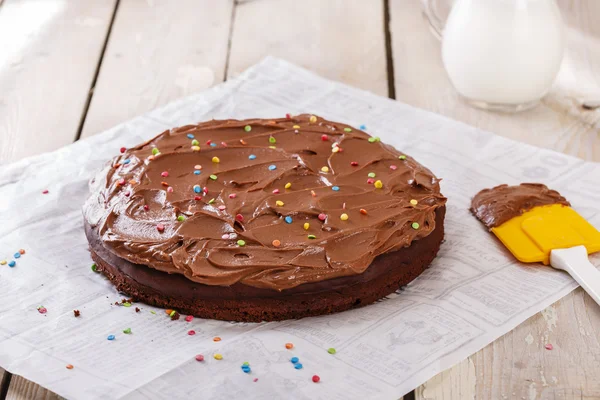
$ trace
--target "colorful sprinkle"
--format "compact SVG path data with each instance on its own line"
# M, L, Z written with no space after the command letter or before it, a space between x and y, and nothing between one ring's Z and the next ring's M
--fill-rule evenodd
M127 329L123 330L123 333L126 334L130 334L132 333L131 328L125 328Z
M194 169L199 170L203 169L202 168L202 166L200 165L196 165L195 164Z
M201 173L201 171L199 170L195 170L194 173L194 175L200 175Z
M350 164L352 165L350 166L358 166L359 165L358 162L354 161L353 160Z
M155 148L152 149L152 155L156 156L157 155L160 153L159 149L155 147Z
M271 165L267 168L271 171L273 171L277 169L277 166L275 165Z
M328 135L324 134L321 136L321 140L324 141L328 141Z
M252 154L250 155L249 155L248 159L251 160L255 160L257 158L256 155Z
M398 158L401 160L406 160L406 156L404 155L400 155Z
M372 178L368 178L367 180L367 184L373 184L375 180Z
M253 382L257 382L258 380L258 378L254 378L253 381Z
M195 356L196 361L200 362L204 361L204 356L201 354L199 354Z
M215 199L213 198L209 200L208 203L209 204L213 204L215 201Z
M367 215L368 213L366 209L360 209L360 213L364 215Z
M553 345L551 344L547 344L543 347L545 347L545 349L549 350L553 350Z
M131 307L131 303L129 302L124 302L121 304L125 307Z
M332 152L335 153L339 152L341 150L340 148L336 146L337 147L333 147L332 150Z
M218 209L222 211L223 211L227 208L226 207L225 205L222 205L218 206Z
M245 246L246 242L243 240L241 239L237 241L238 246L242 247Z
M47 194L50 192L46 189L42 191L43 194Z
M376 180L374 184L375 188L380 189L383 187L383 184L381 180Z
M111 334L112 335L109 335L107 336L107 340L111 341L115 339L115 336Z
M291 188L292 184L289 182L285 184L284 188L287 189Z
M193 191L196 193L201 193L202 189L201 189L200 185L194 185L193 187Z
M191 315L189 315L185 317L185 321L190 322L192 321L194 317Z
M416 230L417 229L419 229L420 225L418 222L413 222L411 225L412 228Z
M169 317L173 317L178 313L174 310L167 310L167 312L169 315Z
M276 138L272 136L269 137L269 142L273 144L277 143L276 142Z
M213 340L214 342L218 342L221 341L221 338L217 336L218 337L214 337Z
M293 125L293 129L300 129L300 126L298 125Z
M294 364L295 364L299 362L299 358L297 357L293 357L289 360Z
M220 159L219 158L215 156L215 157L212 158L212 162L215 163L220 163Z
M286 349L293 349L294 347L295 346L291 343L286 343L285 346Z
M190 330L186 333L191 336L192 336L196 334L195 330Z
M178 221L181 222L185 221L186 217L185 219L185 216L181 215L180 214L177 218Z
M291 224L293 221L292 217L290 216L286 216L284 219L286 223Z
M313 190L311 190L311 196L313 197L317 197L316 192Z
M156 227L159 232L163 232L165 229L164 225L159 223Z
M327 166L323 166L321 169L321 171L326 173L329 172L329 168Z
M210 146L213 147L217 147L217 144L215 143L210 143Z
M223 358L223 356L219 353L217 353L213 355L214 359L218 360L222 360Z
M412 204L413 206L418 204L418 201L415 199L411 199L410 202L411 206Z
M233 199L237 197L238 196L234 193L230 193L228 197L231 199Z
M47 313L47 309L43 306L39 306L37 309L40 314L45 314Z
M367 176L371 178L377 177L375 176L377 175L373 172L369 172Z
M203 200L202 199L202 197L200 196L194 196L194 200L197 201Z
M271 146L273 145L267 147L270 149L276 149L276 146Z
M239 140L242 145L246 145L247 143L245 140L241 139Z
M124 153L126 150L126 148L125 147L121 147L120 149L120 153Z
M316 236L311 234L310 233L307 237L312 240L312 239L316 239Z
M237 215L236 213L235 219L238 221L242 222L244 219L243 215L238 213Z
M195 139L193 141L192 139L191 145L194 146L199 146L199 141ZM208 142L207 144L209 144Z
M244 128L244 129L246 132L250 132L252 128L250 125L246 125Z
M313 375L312 380L314 383L318 383L320 381L320 377L317 375Z
M275 247L279 247L281 245L281 241L276 239L272 241L272 245Z
M190 139L194 139L194 135L190 133L188 135L187 133L187 138Z
M326 214L322 213L321 212L318 216L318 219L322 221L325 221L327 217Z
M337 186L333 186L332 189L334 191L338 191L341 189Z
M378 137L370 137L368 140L368 142L372 143L379 142L380 140L380 138Z
M0 265L6 265L7 263L7 261L5 260L0 260Z
M65 366L67 367L65 368L70 370L74 368L74 366L70 364L68 364Z
M398 167L395 165L390 165L390 169L393 171L397 170Z
M16 264L17 263L13 260L12 260L8 262L8 266L10 267L14 267Z
M303 224L303 228L306 230L308 230L310 228L310 224L307 222Z
M12 256L17 259L21 257L21 254L18 252L17 252Z
M280 200L277 200L275 203L276 206L284 206L284 202Z
M208 177L212 180L217 180L217 176L213 174Z
M334 348L330 348L326 351L330 354L336 354L336 349Z
M300 363L296 363L294 366L295 369L299 369L298 370L303 368L303 365Z
M91 266L91 270L94 272L98 272L97 265L98 264L93 263Z
M318 122L317 121L317 117L313 115L311 115L309 119L309 122L314 123Z
M191 149L196 152L200 151L200 147L198 146L191 146Z
M351 128L347 127L343 129L345 130L343 131L347 132L351 132L353 130Z
M348 214L344 213L340 215L340 219L343 221L345 221L349 219L349 218Z

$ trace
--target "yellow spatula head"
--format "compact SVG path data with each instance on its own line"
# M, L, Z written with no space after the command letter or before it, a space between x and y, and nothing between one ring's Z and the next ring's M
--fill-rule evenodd
M538 206L514 218L491 230L518 260L524 262L541 262L548 265L550 253L552 249L567 248L582 245L586 247L588 254L600 251L600 232L597 230L575 211L570 207L558 204Z

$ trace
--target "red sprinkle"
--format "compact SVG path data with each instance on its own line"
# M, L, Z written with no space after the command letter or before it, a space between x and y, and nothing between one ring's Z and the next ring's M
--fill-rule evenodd
M143 208L146 212L147 211L149 210L149 206L148 205L144 205Z
M207 187L203 187L203 190L204 194L208 194L208 188Z
M229 195L229 198L232 199L236 198L238 196L234 193L233 193Z
M314 375L312 378L312 380L314 383L318 383L320 381L320 377L318 375Z
M68 369L73 369L74 368L73 365L69 364L67 364L66 367Z
M318 216L318 219L322 221L325 221L327 217L326 214L322 213L321 212Z
M258 380L258 378L254 378L253 381L253 382L257 382Z
M120 150L121 153L123 153L127 150L126 149L125 147L121 147Z
M206 144L209 145L211 144L211 140L209 140L211 139L207 140Z
M120 185L125 185L126 182L124 178L122 178L118 180L117 184Z
M395 165L390 165L390 169L394 171L397 170L398 167Z
M48 189L42 191L43 194L47 194L50 192L47 190Z
M41 306L42 307L38 307L38 311L40 314L44 314L48 311L47 310L45 307Z
M280 190L278 189L274 189L272 193L275 194L279 194L280 192Z
M372 178L368 178L367 180L367 184L372 184L376 181Z
M352 165L350 166L358 166L358 162L354 161L353 160L350 164Z
M168 194L169 193L172 193L174 191L173 187L170 187L170 185L167 189Z
M226 206L225 205L221 205L217 208L222 211L226 209Z
M196 355L195 359L200 362L204 361L204 356L201 354L197 354L199 355Z
M237 214L235 218L239 221L242 222L244 219L243 215L239 214Z
M364 215L367 215L367 210L365 209L360 209L360 213Z
M157 226L157 230L160 232L163 232L165 228L164 225L159 223Z
M169 185L167 182L163 181L161 182L162 186L168 187Z
M245 140L241 139L240 138L240 142L242 145L246 145L247 143Z
M189 330L191 331L188 331L188 335L189 335L191 336L196 334L197 333L193 330Z
M545 349L549 350L553 350L553 345L551 344L546 344L545 347Z
M191 315L189 315L185 317L185 319L187 322L191 322L193 320L193 316Z
M321 137L321 140L324 141L328 141L328 136L325 134L324 133Z
M196 196L195 195L194 200L199 201L203 198L200 196Z
M26 251L23 249L19 249L19 253L22 255L25 254Z
M291 119L291 115L288 113L285 114L286 118L287 119Z
M123 194L127 197L129 197L131 193L129 192L131 191L127 191Z
M227 147L227 143L225 142L221 142L221 144L223 147Z
M169 175L168 171L163 171L161 174L162 177L168 177Z

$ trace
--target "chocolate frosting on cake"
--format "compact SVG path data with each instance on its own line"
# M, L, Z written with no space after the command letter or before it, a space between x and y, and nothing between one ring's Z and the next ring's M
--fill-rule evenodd
M284 290L303 284L363 273L377 256L409 246L412 241L428 236L435 228L435 211L447 201L440 193L438 179L427 169L408 156L352 127L307 115L271 120L260 119L212 121L168 130L147 142L125 151L111 162L91 184L92 193L83 210L89 225L97 230L106 249L120 258L168 273L182 274L189 280L208 285L230 286L239 283L254 287Z
M569 202L556 191L550 189L545 185L537 183L523 183L516 186L500 185L490 189L485 189L476 194L472 200L471 206L471 210L474 215L490 229L501 225L514 217L518 216L531 209L538 206L557 204L561 204L566 206L570 206Z

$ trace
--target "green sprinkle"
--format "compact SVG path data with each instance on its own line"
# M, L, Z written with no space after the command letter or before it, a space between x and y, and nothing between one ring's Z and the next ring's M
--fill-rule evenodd
M369 172L371 173L368 173L368 177L373 178L377 175L373 172Z
M199 141L195 139L194 140L193 139L191 143L192 145L193 146L197 146L199 145Z
M156 312L154 311L151 311L149 312L153 314L156 315Z
M401 160L405 160L406 158L406 156L404 155L400 155L398 158Z
M176 313L176 311L174 310L168 315L171 317L173 317Z
M177 217L177 220L181 222L185 221L186 218L182 215L181 215Z
M98 264L93 263L91 267L91 270L94 272L98 272L97 265Z
M246 242L243 240L241 239L237 241L237 244L242 247L245 246Z
M326 351L330 354L336 354L336 349L334 348L330 348Z
M308 237L308 239L316 239L316 236L312 234L309 234Z
M375 142L379 142L380 140L380 138L378 137L370 137L368 140L368 142L373 143Z
M269 142L274 144L275 142L276 144L276 139L272 136L269 137Z
M414 230L419 229L420 225L418 222L413 222L411 225Z
M249 364L249 362L243 362L243 364L241 365L248 366Z
M155 148L152 149L152 154L154 155L158 155L156 154L160 153L159 149L155 147Z
M127 334L131 334L131 328L125 328L127 329L123 330L123 333Z
M131 303L127 302L126 302L122 304L124 305L122 306L127 307L131 307Z
M343 131L347 132L351 132L352 130L352 129L347 127L343 129L345 130Z
M213 180L217 180L217 176L213 174L214 175L210 175L209 178Z
M208 203L209 204L213 204L215 201L215 199L213 198L209 200Z
M244 128L244 129L246 132L250 132L252 128L250 125L246 125Z

